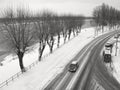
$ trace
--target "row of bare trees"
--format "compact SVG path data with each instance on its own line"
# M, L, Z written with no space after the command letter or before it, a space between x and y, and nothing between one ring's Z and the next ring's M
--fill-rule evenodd
M104 26L109 26L109 28L116 27L114 26L119 26L120 24L120 11L110 6L103 3L102 5L95 8L93 12L93 16L95 21L97 25L97 26L101 27L102 31L103 33L104 31Z
M84 17L82 16L67 15L59 16L58 15L54 13L49 11L45 11L41 13L34 13L34 14L28 10L22 9L20 8L16 10L10 9L3 11L3 16L1 20L0 33L3 33L0 35L2 35L5 42L5 47L14 54L18 56L20 68L22 72L25 72L25 68L23 64L23 58L26 52L27 52L33 49L31 48L30 47L36 43L39 43L39 61L40 61L44 50L46 46L47 45L48 45L50 49L50 53L54 52L53 51L53 47L55 44L55 37L59 38L58 39L57 43L57 47L59 47L60 42L60 38L62 37L64 38L64 42L66 42L66 38L70 39L71 34L73 31L74 35L78 35L78 34L81 30L81 28L84 23Z

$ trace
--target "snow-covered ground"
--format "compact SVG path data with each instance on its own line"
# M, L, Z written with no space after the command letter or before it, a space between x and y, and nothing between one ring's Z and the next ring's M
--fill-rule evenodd
M67 63L81 50L84 46L92 40L94 39L94 28L85 28L87 29L82 29L82 32L76 37L72 39L61 47L57 49L51 54L46 57L33 68L22 74L19 78L15 80L11 83L10 82L8 86L4 86L3 88L0 88L0 90L40 90L55 77L58 73L62 72L62 71ZM4 81L19 71L21 71L20 70L17 58L14 60L8 60L11 62L5 62L0 68L0 83ZM34 62L38 59L38 44L36 44L36 48L35 50L25 55L24 60L24 65L27 66ZM44 55L48 53L49 49L47 45L45 52L44 51ZM61 45L63 44L63 40L61 40ZM54 50L56 47L55 45L55 47Z
M113 51L112 54L112 59L113 65L112 63L113 69L112 73L113 75L120 84L120 37L119 37L117 45L117 55L116 52L116 44L115 42L112 50ZM115 40L116 42L116 39Z
M120 37L119 37L116 45L116 38L112 37L108 42L108 43L112 43L113 44L112 53L111 52L112 58L112 63L110 67L110 64L106 64L107 67L109 72L114 76L116 80L120 83ZM117 50L116 48L117 46Z

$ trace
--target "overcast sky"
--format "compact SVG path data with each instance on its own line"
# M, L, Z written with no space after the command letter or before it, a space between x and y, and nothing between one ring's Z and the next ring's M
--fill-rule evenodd
M0 0L0 11L4 9L4 8L13 7L11 8L22 7L20 6L25 7L29 8L27 7L31 8L30 9L35 11L39 10L48 9L52 11L56 12L60 14L67 13L77 14L81 14L87 16L91 16L92 14L93 9L97 6L102 5L100 4L105 3L116 8L120 10L120 0Z

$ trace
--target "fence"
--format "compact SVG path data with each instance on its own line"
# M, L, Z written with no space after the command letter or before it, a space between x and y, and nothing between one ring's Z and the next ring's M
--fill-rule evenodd
M18 78L23 72L19 71L21 72L19 72L12 76L8 79L5 81L1 83L0 84L0 88L2 88L2 87L7 85L12 81ZM35 66L35 65L39 63L39 61L36 61L34 62L24 69L27 70L28 70ZM43 59L49 55L51 53L49 53L45 55L42 59Z
M19 77L22 73L21 71L17 73L5 81L0 84L0 88L6 85L7 85L12 81Z

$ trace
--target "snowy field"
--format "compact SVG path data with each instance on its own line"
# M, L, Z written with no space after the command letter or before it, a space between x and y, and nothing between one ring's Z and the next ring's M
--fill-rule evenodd
M66 44L62 45L63 43L63 39L61 39L61 44L62 46L54 51L54 52L46 57L34 67L21 75L18 79L16 79L10 83L9 84L8 86L4 86L3 88L0 88L0 90L40 90L44 88L46 84L47 85L57 74L61 73L65 66L80 50L88 43L95 38L94 33L94 28L85 28L87 29L82 29L82 32L76 37L74 39L72 35L72 39L68 42ZM6 59L6 61L7 62L3 62L3 66L0 67L0 83L4 81L10 77L15 74L20 70L17 58L14 60L7 60L8 59L11 57L12 59L12 56L8 56ZM37 60L38 60L38 44L36 44L36 46L35 50L29 53L24 56L24 64L26 67ZM45 50L44 55L45 55L50 52L49 51L48 45ZM57 45L55 45L54 49L55 49Z

